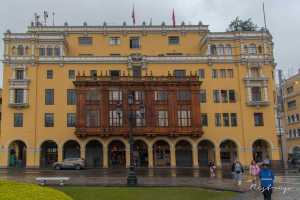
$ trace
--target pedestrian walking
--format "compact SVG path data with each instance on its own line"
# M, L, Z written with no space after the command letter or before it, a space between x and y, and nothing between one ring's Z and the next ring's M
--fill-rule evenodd
M272 171L269 167L268 163L263 163L263 167L259 174L260 181L261 185L261 190L263 194L264 198L264 200L271 200L272 193L272 189L274 185L274 179L275 179L274 175Z
M244 172L244 170L242 165L237 159L232 165L232 172L234 176L234 179L237 183L237 185L241 185L242 183L242 175Z
M216 172L216 167L214 162L212 161L210 161L208 167L209 165L210 177L215 177L216 175L215 170Z
M249 171L251 178L252 183L250 187L252 190L252 188L256 188L257 184L257 178L259 174L260 170L260 169L259 165L254 161L256 160L252 160L252 161L249 167Z

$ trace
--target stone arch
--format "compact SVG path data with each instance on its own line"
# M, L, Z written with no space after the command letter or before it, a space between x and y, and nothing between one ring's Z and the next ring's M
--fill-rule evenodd
M108 153L109 163L109 167L114 168L125 168L126 166L126 143L119 139L113 139L115 140L111 140L108 144Z
M10 167L14 167L25 168L26 166L27 151L27 147L25 142L21 140L14 140L9 144L8 151L8 166Z
M70 158L80 158L81 156L81 150L80 143L78 141L74 140L68 140L68 141L64 143L63 148L63 159Z
M238 160L238 146L236 142L234 140L230 139L226 139L221 142L219 146L220 150L220 157L222 166L226 166L231 165L237 158Z
M162 139L158 139L154 141L152 146L153 150L153 158L154 166L157 167L169 167L171 163L171 155L170 150L171 144L166 140Z
M40 167L45 168L52 167L52 165L53 163L58 161L58 146L56 142L52 140L45 140L40 146Z
M99 168L103 166L103 146L101 142L99 140L95 139L90 139L85 145L85 155L86 167L91 168Z
M148 165L148 157L149 159L148 152L148 144L142 139L137 139L134 141L133 148L133 162L136 167L147 167Z
M193 165L193 145L188 140L182 139L177 142L175 146L176 166L179 167L192 167Z
M271 146L268 141L267 141L263 139L256 139L252 144L252 152L253 160L255 160L257 162L261 162L266 159L271 160Z
M207 139L204 139L199 142L197 146L198 154L198 160L199 166L207 166L210 161L215 162L215 144L211 141Z

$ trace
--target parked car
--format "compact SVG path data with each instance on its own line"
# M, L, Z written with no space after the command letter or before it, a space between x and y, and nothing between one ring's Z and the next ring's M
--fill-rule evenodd
M60 162L57 162L53 163L53 168L57 170L64 169L74 169L79 170L85 168L85 161L83 159L79 158L67 158Z

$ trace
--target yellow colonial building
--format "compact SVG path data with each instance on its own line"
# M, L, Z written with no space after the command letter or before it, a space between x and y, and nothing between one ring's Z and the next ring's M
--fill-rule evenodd
M267 158L275 162L280 159L275 124L275 91L273 46L271 33L264 31L242 32L211 32L204 24L170 26L165 24L149 26L145 24L138 26L110 26L105 23L100 26L69 26L66 22L63 26L30 26L25 33L14 33L7 31L4 35L3 99L0 144L0 167L49 167L55 161L73 157L85 158L88 167L129 167L130 160L128 136L131 131L134 137L133 160L137 167L193 167L206 166L209 161L215 161L218 166L225 166L238 159L247 166L254 159L261 161ZM136 113L133 119L130 113Z

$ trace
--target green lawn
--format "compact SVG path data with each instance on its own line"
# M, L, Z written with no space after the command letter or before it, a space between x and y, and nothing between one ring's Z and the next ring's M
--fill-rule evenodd
M72 200L72 199L62 192L59 191L51 188L38 186L39 185L20 183L16 183L18 182L0 180L0 200Z
M56 188L71 196L75 200L203 200L209 199L212 200L228 200L234 197L236 193L230 192L221 192L201 189L195 188L169 188L159 187L155 188L141 187L136 188L118 187L73 187L65 186L67 187Z

